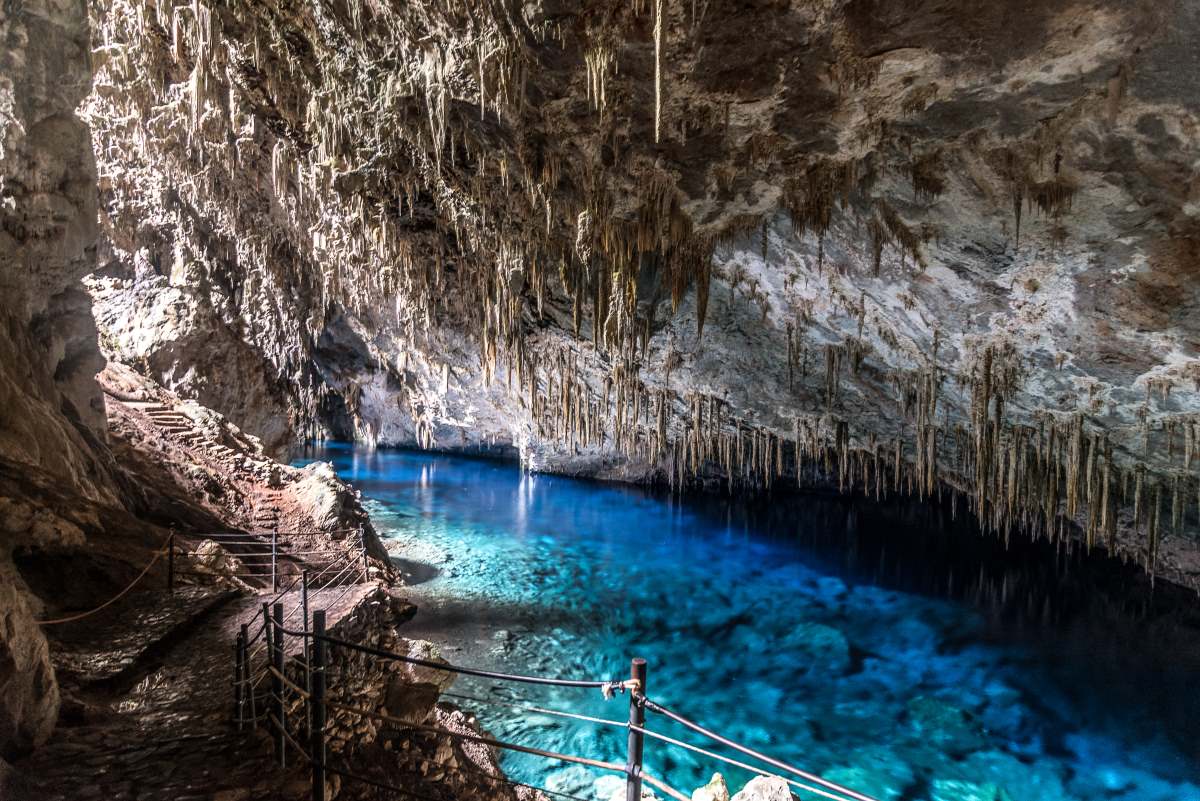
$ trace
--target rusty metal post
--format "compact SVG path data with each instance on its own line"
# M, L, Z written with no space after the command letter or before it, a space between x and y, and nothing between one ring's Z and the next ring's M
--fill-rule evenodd
M272 592L278 592L277 554L278 548L278 531L273 529L271 537L271 566Z
M642 701L646 688L647 664L644 658L634 658L631 662L630 678L638 684L630 690L629 728L626 772L627 778L626 801L641 801L643 752L644 748L644 735L632 727L644 728L645 720L645 709Z
M307 634L309 630L309 601L308 597L309 581L309 571L305 568L302 572L301 593L301 601L303 620L302 630ZM307 654L307 639L305 649Z
M312 657L312 683L309 701L310 733L310 750L312 773L312 801L325 801L325 747L324 732L326 724L325 696L326 692L326 644L324 640L326 620L324 610L316 610L313 614Z
M284 687L281 677L284 670L283 603L275 602L273 609L272 663L276 672L272 674L272 682L276 732L275 737L276 756L280 767L286 767L285 712L284 695Z
M361 526L359 528L359 540L364 562L364 582L369 579L369 561L365 537L365 528Z
M238 632L235 643L235 669L233 678L234 696L234 714L237 724L238 730L241 731L243 723L244 691L243 677L244 671L244 646L247 626L243 625Z
M309 639L309 601L308 596L309 572L306 568L302 573L301 594L302 620L302 629L303 633L302 644L305 668L305 690L311 694L312 688L312 678L311 651ZM311 726L311 715L306 712L306 732Z
M168 592L173 594L174 590L175 566L175 534L174 527L172 524L168 540L168 569L167 586Z

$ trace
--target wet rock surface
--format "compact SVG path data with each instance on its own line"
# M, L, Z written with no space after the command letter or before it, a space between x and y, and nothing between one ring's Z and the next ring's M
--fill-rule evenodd
M168 617L189 628L165 653L120 667L124 673L136 669L129 687L80 675L71 714L50 743L14 765L19 774L10 789L21 801L39 799L154 799L303 798L309 789L301 777L270 771L270 740L264 729L237 731L232 722L233 644L241 623L253 623L261 610L257 599L239 599L210 614L187 614L192 603L159 595L139 599L140 617ZM150 649L157 625L131 631L126 626L139 615L122 615L90 633L93 660L110 660L112 628L126 637L143 637L142 651ZM365 585L329 612L334 623L349 612L370 587ZM87 644L77 641L74 653L80 654ZM281 599L294 605L298 597Z
M531 469L724 490L762 490L781 480L872 495L952 496L1006 539L1019 533L1106 549L1186 587L1200 583L1195 460L1200 435L1195 152L1198 12L1186 2L1071 0L983 5L974 2L634 3L543 4L222 2L24 0L0 8L0 579L0 756L13 762L49 737L60 697L38 616L81 611L126 585L176 522L185 552L209 561L205 533L234 527L255 538L183 585L262 588L263 534L287 524L321 531L286 544L332 557L364 520L355 497L320 466L300 474L270 461L314 434L515 456ZM72 675L115 681L155 651L114 637L114 653L91 674L73 650ZM858 656L831 627L807 629L829 671L848 671ZM945 772L928 783L936 797L995 797L998 783ZM953 709L910 708L913 738L937 730L976 735ZM1010 768L974 752L976 776ZM117 796L134 792L130 778L104 787ZM1048 799L1059 793L1052 775L1038 789ZM149 631L183 624L146 618Z
M100 162L104 231L100 270L91 282L105 353L226 414L274 451L311 434L517 457L534 470L659 483L760 488L781 480L928 496L948 489L1000 532L1075 537L1145 563L1149 571L1195 587L1197 394L1193 283L1192 112L1200 87L1176 68L1200 20L1184 3L1059 1L982 9L977 3L763 2L733 7L610 3L481 11L441 2L316 10L295 2L202 7L95 0L96 89L83 108Z

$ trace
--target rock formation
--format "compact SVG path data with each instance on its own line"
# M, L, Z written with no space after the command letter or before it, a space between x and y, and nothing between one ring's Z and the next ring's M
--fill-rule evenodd
M114 500L116 490L96 445L104 436L103 401L93 375L102 367L90 303L80 279L95 268L89 253L97 227L96 175L87 129L73 114L90 87L89 30L84 4L49 2L6 4L0 11L0 443L0 465L7 490L15 473L46 477L91 501ZM58 695L43 636L33 620L30 603L10 558L13 547L77 537L79 529L49 509L0 491L0 691L0 760L43 741L52 728L58 712Z
M0 8L0 502L12 509L0 526L0 576L13 549L87 535L105 515L133 515L147 476L114 461L97 373L108 358L215 413L260 465L314 436L515 454L531 469L755 492L784 480L874 495L903 492L968 509L1000 536L1031 535L1107 548L1183 585L1200 586L1198 445L1200 417L1196 268L1200 251L1195 179L1200 11L1179 0L1023 0L1006 3L852 0L517 3L263 0L22 0ZM16 578L0 594L0 757L40 741L56 711L41 638Z
M1189 106L1197 95L1184 44L1200 23L1184 4L1073 1L997 6L828 0L719 8L707 3L457 4L182 3L94 0L97 87L84 106L100 165L106 257L92 285L106 352L213 406L276 449L325 432L380 443L517 453L530 468L640 480L756 486L816 473L872 494L900 490L926 496L953 487L990 527L1106 545L1186 584L1197 576L1188 540L1198 513L1195 326Z

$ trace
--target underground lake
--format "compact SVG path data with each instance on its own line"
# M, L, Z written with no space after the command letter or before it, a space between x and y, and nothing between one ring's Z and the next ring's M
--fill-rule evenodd
M420 609L403 635L431 640L454 663L518 673L575 678L623 678L634 655L648 659L648 695L727 737L885 801L1200 801L1200 696L1193 689L1200 665L1198 622L1125 565L1048 543L981 535L945 504L923 506L793 492L736 501L715 494L680 498L635 488L533 474L496 460L333 444L311 451L297 464L326 459L366 497L373 521L409 584L403 591ZM627 697L606 700L595 690L520 688L460 677L446 699L477 715L486 730L500 739L613 761L625 760L625 729L519 710L532 705L621 722L627 715ZM622 779L525 755L508 756L504 767L513 777L575 796L608 800ZM688 750L648 741L646 769L680 788L700 787L718 770L737 788L750 776ZM696 743L694 735L654 715L648 725L671 737Z

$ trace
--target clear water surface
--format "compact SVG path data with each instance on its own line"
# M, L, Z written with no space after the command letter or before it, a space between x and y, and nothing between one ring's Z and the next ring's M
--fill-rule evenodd
M1200 801L1200 655L1195 623L1086 583L1077 564L1048 547L1007 550L991 539L861 502L798 496L737 503L718 498L674 499L631 488L522 473L515 465L479 459L333 445L296 462L325 459L368 497L373 521L409 578L420 611L405 633L437 641L449 660L515 672L583 678L620 678L634 655L649 659L649 695L732 738L887 801ZM619 720L628 713L625 697L606 702L597 691L533 688L460 680L452 691L488 702L457 700L499 738L623 763L624 730L518 712L502 703L536 703ZM607 801L621 779L518 754L504 763L511 776L563 792ZM686 751L649 742L646 769L689 793L722 766ZM680 728L653 716L649 725L674 737L696 741ZM735 792L749 776L736 770L722 770Z

